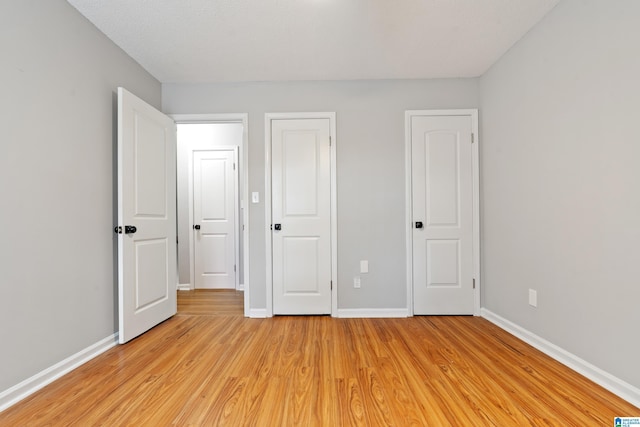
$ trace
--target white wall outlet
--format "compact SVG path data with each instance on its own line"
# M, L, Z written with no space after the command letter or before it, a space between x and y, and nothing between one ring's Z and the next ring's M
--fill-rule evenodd
M259 192L252 192L252 203L259 203Z
M532 289L529 289L529 305L534 306L532 307L537 307L537 291Z
M361 288L361 278L359 276L355 276L357 277L354 277L353 285L354 283L354 288Z
M360 273L368 273L369 271L369 267L368 260L361 260L360 263Z

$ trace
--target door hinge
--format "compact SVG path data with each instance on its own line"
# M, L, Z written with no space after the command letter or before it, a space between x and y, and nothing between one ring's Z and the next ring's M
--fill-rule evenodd
M476 283L475 278L472 279L473 285L473 289L477 288L476 287Z
M474 143L475 141L475 137L473 132L471 135L471 143Z
M234 265L234 272L236 272L236 265Z
M237 169L236 168L236 164L234 162L233 164L233 170Z
M334 289L333 288L333 283L331 279L330 284L330 290Z
M329 140L329 145L332 146L332 138L330 135Z

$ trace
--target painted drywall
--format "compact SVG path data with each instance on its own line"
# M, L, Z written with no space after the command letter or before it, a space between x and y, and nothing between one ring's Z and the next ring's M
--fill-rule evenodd
M640 323L640 261L640 173L639 162L640 84L640 1L564 0L481 78L481 114L483 306L488 309L636 387L640 387L638 327ZM528 306L528 289L537 289L538 308Z
M178 276L179 284L194 287L190 272L191 268L190 253L189 242L189 237L192 232L189 207L189 162L194 150L201 150L214 149L218 146L242 146L244 129L242 123L178 123L177 128L177 192ZM240 284L244 283L243 276L242 241L240 237L238 274ZM242 196L243 181L243 171L238 171L239 175L238 185L240 199ZM242 226L242 212L239 207L239 215L238 222L240 231Z
M3 134L0 161L0 219L3 226L0 235L0 392L117 332L117 303L114 273L114 205L115 95L117 86L124 86L155 106L160 107L161 85L63 0L46 1L0 1L0 49L1 53L0 81L4 82L0 112L0 121Z
M338 279L338 309L365 309L406 308L404 121L404 111L413 109L478 108L478 79L454 79L444 80L369 81L266 83L220 84L163 84L163 111L169 114L226 113L249 113L249 192L260 192L260 204L250 204L250 309L265 309L265 223L264 200L265 155L264 114L268 112L302 112L331 111L337 113ZM359 271L359 260L368 260L370 272L362 275L362 288L354 289L353 278Z

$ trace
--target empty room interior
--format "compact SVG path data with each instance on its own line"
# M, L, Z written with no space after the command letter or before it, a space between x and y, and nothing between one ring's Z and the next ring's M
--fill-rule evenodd
M3 230L0 242L0 425L613 425L616 417L640 424L640 339L640 167L640 2L633 0L412 0L404 2L352 0L212 0L175 1L7 0L0 3L1 77L5 83L0 112L5 133L0 160Z

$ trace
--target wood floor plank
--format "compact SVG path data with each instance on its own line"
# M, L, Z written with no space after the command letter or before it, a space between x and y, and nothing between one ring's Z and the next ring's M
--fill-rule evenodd
M421 399L416 399L416 395L411 393L411 387L404 377L399 372L396 365L392 359L388 358L381 358L379 361L379 366L382 384L391 401L390 405L393 412L395 424L401 426L423 426L428 425L427 419L424 415L428 410L421 405L416 405L416 401ZM430 419L434 419L432 411Z
M216 426L220 425L273 426L525 426L610 426L615 416L640 416L640 410L481 318L471 317L417 317L405 319L337 319L324 316L307 317L285 316L268 319L244 319L241 294L235 291L178 292L180 313L127 344L113 348L0 414L0 426Z
M337 402L340 416L338 425L363 426L371 425L367 416L364 405L361 387L356 378L348 378L344 379L336 379L338 401Z

